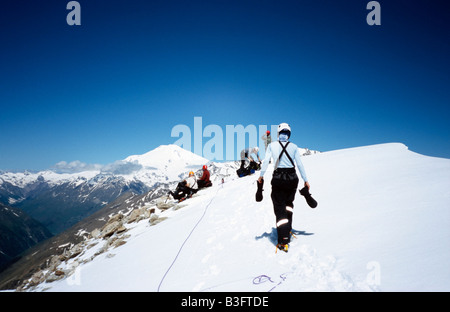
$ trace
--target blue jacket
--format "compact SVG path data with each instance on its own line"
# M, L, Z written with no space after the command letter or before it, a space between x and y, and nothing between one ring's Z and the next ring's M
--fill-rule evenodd
M263 177L268 166L270 160L272 157L275 166L278 158L282 151L282 147L280 145L279 141L275 141L270 144L266 150L265 159L264 159L261 167L260 176ZM296 164L302 178L306 183L308 180L303 165L300 158L300 153L296 144L290 142L286 149L286 150L292 159ZM291 162L287 156L283 154L279 161L278 168L292 168L293 166ZM281 144L284 146L288 143L286 142Z

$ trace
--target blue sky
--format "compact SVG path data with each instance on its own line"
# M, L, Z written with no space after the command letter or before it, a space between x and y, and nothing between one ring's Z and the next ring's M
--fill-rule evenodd
M107 164L134 154L142 154L161 145L175 142L170 130L179 123L193 127L195 116L202 117L203 126L216 123L224 129L226 125L270 125L288 121L293 128L292 140L300 146L322 151L389 142L402 142L415 152L432 156L450 158L450 80L450 34L447 17L450 8L445 1L381 1L381 26L369 26L366 22L368 1L237 0L171 1L81 0L81 26L68 26L66 1L35 1L15 0L2 5L0 16L0 106L0 170L46 169L61 161Z

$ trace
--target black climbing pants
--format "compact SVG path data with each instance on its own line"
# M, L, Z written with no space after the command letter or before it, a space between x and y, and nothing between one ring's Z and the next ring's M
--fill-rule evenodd
M294 170L293 180L280 180L273 177L271 182L272 186L271 198L273 203L274 211L276 218L276 223L278 235L278 244L286 244L290 242L290 233L292 229L292 224L294 201L299 180L295 173L295 168L288 168ZM280 167L276 170L282 170Z
M196 193L197 191L196 189L192 189L186 186L186 184L182 182L178 183L176 190L174 191L176 192L170 192L174 199L178 200L182 198Z

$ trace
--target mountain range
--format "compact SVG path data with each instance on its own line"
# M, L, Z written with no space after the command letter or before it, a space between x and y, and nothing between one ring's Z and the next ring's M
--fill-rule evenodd
M129 192L140 194L147 192L161 183L169 183L181 179L189 169L197 169L209 161L175 145L159 146L154 150L142 155L134 155L108 165L93 168L93 170L77 172L68 172L59 166L54 169L32 173L26 171L17 173L7 172L0 173L0 203L19 208L40 222L54 234L58 234L122 195Z

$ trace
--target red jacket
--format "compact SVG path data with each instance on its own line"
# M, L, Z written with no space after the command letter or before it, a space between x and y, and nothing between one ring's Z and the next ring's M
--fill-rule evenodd
M202 180L206 182L210 181L210 175L209 171L204 169L203 171L203 175L202 176L199 180Z

